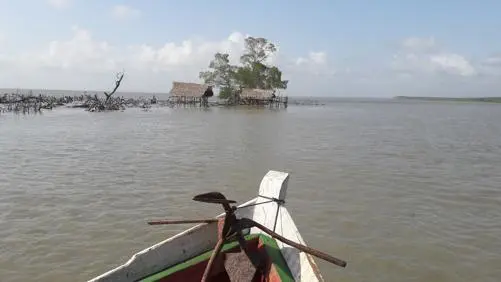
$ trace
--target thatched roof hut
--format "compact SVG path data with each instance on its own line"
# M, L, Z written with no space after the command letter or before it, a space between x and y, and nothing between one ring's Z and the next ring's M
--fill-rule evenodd
M244 88L241 93L240 96L241 98L246 99L269 99L272 97L273 91L273 90L254 89Z
M204 84L190 83L178 82L174 81L173 84L172 88L170 91L170 96L179 97L201 97L204 93L208 86L208 85Z

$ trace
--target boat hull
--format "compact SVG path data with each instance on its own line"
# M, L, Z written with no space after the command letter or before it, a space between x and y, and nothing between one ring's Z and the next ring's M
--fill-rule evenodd
M230 242L224 245L220 254L220 258L213 269L210 280L224 282L228 281L263 281L276 282L285 281L292 282L294 279L274 239L268 236L260 234L250 234L245 237L247 248L251 251L259 254L263 261L262 273L255 274L255 269L252 268L251 264L247 265L241 252L237 241ZM206 266L212 252L208 251L196 257L175 265L139 281L142 282L175 282L200 281L203 275Z
M88 281L91 282L102 282L121 281L125 282L140 281L180 264L196 258L211 251L217 243L218 228L216 223L205 223L197 225L166 240L148 248L136 254L128 261L122 265ZM252 219L286 238L299 244L306 245L285 205L289 174L277 171L269 171L262 179L257 197L241 205L235 213L238 218L244 217ZM273 240L285 263L293 281L324 281L312 256L282 242ZM251 228L247 233L257 236L264 236L264 232L257 228ZM221 214L216 217L221 217L225 214ZM288 280L275 280L279 282Z

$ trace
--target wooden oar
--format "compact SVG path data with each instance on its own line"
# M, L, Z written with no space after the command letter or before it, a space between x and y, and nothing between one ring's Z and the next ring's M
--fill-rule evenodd
M244 229L246 228L257 227L272 237L279 240L284 243L294 247L304 252L325 260L341 267L346 267L347 263L346 261L339 259L315 249L299 244L284 237L278 234L264 226L250 219L246 218L239 219L240 228Z
M161 225L176 224L180 224L199 223L211 223L219 221L216 219L194 219L192 220L167 220L149 221L148 224L151 225Z

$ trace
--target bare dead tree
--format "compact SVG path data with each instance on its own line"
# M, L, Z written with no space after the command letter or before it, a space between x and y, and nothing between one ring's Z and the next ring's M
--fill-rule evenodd
M124 77L124 71L116 73L115 88L110 92L104 91L105 99L101 99L95 94L92 98L87 100L85 103L87 106L87 110L93 112L107 111L124 110L125 106L124 99L119 97L112 97L116 92L120 86L122 81Z
M106 98L105 102L108 102L111 97L117 90L120 86L122 80L124 76L124 71L120 72L119 71L116 75L115 87L114 88L111 93L104 92Z

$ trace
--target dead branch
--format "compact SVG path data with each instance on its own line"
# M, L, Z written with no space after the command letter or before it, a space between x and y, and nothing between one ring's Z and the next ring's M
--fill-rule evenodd
M104 93L106 97L106 103L117 90L120 86L122 80L124 76L124 71L121 72L118 72L116 75L115 87L114 88L111 93L104 92Z

